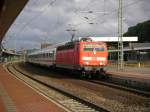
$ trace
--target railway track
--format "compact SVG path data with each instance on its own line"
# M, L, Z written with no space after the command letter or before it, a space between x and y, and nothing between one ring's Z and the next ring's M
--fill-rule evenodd
M55 88L59 88L61 90L66 91L71 94L78 97L78 98L83 99L87 102L90 102L95 105L99 107L101 107L112 112L131 112L135 111L138 112L145 111L149 112L150 109L149 104L150 106L150 101L149 97L147 97L130 92L120 89L102 84L99 84L92 82L85 81L77 78L72 77L72 74L70 77L69 73L61 71L60 72L50 71L50 69L42 68L38 66L34 66L29 64L23 63L14 63L13 65L16 69L20 71L24 74L28 75L46 84L51 85Z
M7 70L14 76L18 79L22 81L29 86L35 90L39 93L46 97L50 100L54 102L56 104L60 106L65 110L69 112L109 112L109 111L92 103L93 102L89 102L74 95L69 93L69 92L63 90L59 88L57 88L52 85L47 84L41 81L29 76L30 75L24 74L24 73L20 71L11 64L7 64L9 65L6 65Z
M117 89L125 91L139 95L146 97L150 97L150 92L137 89L134 88L129 86L128 87L124 85L118 84L116 84L111 81L111 82L108 80L100 80L86 79L80 79L87 82L95 83L94 84L102 85ZM71 77L71 75L67 75L68 76L66 77ZM78 77L74 77L72 78L76 78ZM66 75L66 74L64 74L62 75Z
M136 94L141 95L146 97L150 97L150 92L144 91L143 91L136 89L124 86L115 84L113 82L109 82L101 80L83 80L86 81L97 84L107 86L118 89L130 92Z
M139 95L146 97L150 97L150 92L148 91L141 90L137 88L132 87L121 84L118 84L113 82L106 79L102 80L104 79L97 79L99 80L95 79L85 78L86 79L78 77L73 77L71 78L75 78L76 80L76 78L84 81L89 82L100 85L102 85L117 89L125 91ZM66 76L68 77L72 77L70 76L73 74L69 74L69 75ZM66 75L66 74L62 74L65 75Z

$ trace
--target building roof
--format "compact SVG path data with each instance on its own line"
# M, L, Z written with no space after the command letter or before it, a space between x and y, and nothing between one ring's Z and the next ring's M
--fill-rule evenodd
M128 47L124 47L123 51L129 51L136 50L134 51L139 50L150 50L150 43L131 43ZM115 50L109 50L109 52L118 52L120 50L117 49L113 49Z
M150 43L132 43L132 46L135 48L139 48L150 47Z
M28 1L29 0L0 0L0 43L1 45L2 40L4 37L4 36L14 21L22 10Z

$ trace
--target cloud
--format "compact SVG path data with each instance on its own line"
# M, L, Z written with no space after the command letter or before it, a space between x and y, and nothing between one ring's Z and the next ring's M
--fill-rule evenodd
M40 43L42 43L46 41L50 43L58 43L60 42L69 40L71 37L71 32L68 32L65 30L70 29L76 29L75 33L77 37L86 36L117 36L117 14L118 4L117 0L30 0L11 28L8 32L6 36L7 44L8 42L7 47L9 47L13 46L10 41L17 40L17 47L20 48L26 48L39 47ZM141 22L150 19L150 6L149 8L150 1L148 0L124 0L123 3L123 32L127 31L128 27L135 25L139 22ZM93 11L93 13L86 13L89 11ZM89 23L93 23L94 24L89 24Z

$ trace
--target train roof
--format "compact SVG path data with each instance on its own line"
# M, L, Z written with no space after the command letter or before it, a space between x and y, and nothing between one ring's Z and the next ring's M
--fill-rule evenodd
M88 41L93 42L118 42L119 38L117 37L78 37L78 38L72 41L68 41L56 44L51 46L44 49L39 50L31 53L27 55L33 55L45 53L50 53L52 49L53 50L56 50L57 47L62 46L69 44L72 44L76 42L83 42L81 41L90 42ZM133 42L138 41L138 37L125 37L121 38L124 39L121 41L125 42L129 41L127 42Z
M47 48L38 50L28 54L29 55L34 55L46 53L50 53L55 50L56 50L55 46L54 48Z

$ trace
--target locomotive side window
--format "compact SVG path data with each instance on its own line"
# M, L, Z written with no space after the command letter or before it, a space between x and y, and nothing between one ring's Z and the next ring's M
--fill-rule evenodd
M84 45L84 49L83 47L84 51L104 51L105 50L103 45L93 45L87 44L89 45Z
M69 42L64 45L58 47L57 50L59 51L63 50L74 49L75 44L73 43L75 42Z
M83 38L79 41L84 42L92 42L92 39L90 38Z

